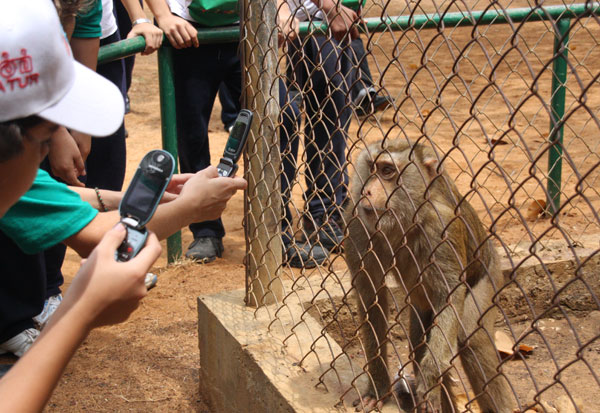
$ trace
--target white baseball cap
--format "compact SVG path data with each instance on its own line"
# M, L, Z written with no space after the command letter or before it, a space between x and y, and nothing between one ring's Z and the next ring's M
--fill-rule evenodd
M74 60L55 8L51 0L1 0L0 5L0 122L36 115L55 123L77 131L95 136L106 136L116 131L123 122L124 112L124 102L122 94L114 84Z

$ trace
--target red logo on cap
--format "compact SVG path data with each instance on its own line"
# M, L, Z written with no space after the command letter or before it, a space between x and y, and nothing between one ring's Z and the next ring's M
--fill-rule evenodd
M27 51L24 47L21 51L21 56L16 58L11 59L8 52L4 52L1 54L2 58L0 61L0 74L5 80L7 87L14 91L16 85L21 89L38 82L39 73L33 73L33 64L31 56L27 55ZM4 92L5 88L2 81L0 84L0 90ZM15 76L18 71L19 75Z

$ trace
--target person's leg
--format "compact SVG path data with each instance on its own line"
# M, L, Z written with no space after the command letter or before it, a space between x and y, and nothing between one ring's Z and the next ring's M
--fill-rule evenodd
M310 76L310 90L305 90L306 114L307 118L305 128L307 161L308 165L306 198L310 215L317 217L340 213L339 208L345 200L347 176L345 168L347 131L349 124L349 111L346 99L348 89L344 74L350 70L347 58L335 40L330 40L322 36L316 36L304 46L305 58L309 59L313 65L309 70Z
M225 80L230 73L237 72L241 90L241 71L239 59L237 55L237 44L224 44L202 45L198 48L174 50L175 99L176 97L178 145L181 171L193 173L210 166L208 127L210 116L220 83ZM190 229L194 237L194 241L188 251L187 256L208 263L221 255L223 249L222 242L225 232L221 219L219 219L190 224Z
M306 117L305 124L305 149L307 161L305 201L308 206L308 215L304 216L304 227L308 234L309 239L316 239L327 249L337 248L342 237L342 232L337 223L341 214L341 209L346 197L347 176L345 163L347 131L349 125L350 113L347 101L348 88L346 77L350 70L349 54L341 48L335 40L330 40L323 36L313 36L299 53L292 55L292 61L297 70L297 78L302 79L302 92L304 97Z
M351 84L351 95L353 102L361 90L366 89L373 86L373 82L362 38L360 36L351 41L351 55L352 71L354 75Z
M235 91L235 85L231 85L226 81L220 83L218 94L222 109L221 110L221 119L225 130L229 132L241 108L239 97L239 93L231 90L233 88ZM241 86L239 79L236 83L238 90ZM238 99L234 98L237 93Z
M319 246L313 245L309 242L295 240L292 229L293 215L290 208L291 196L291 190L297 176L297 159L299 143L299 130L301 122L300 112L295 102L290 100L284 83L280 78L279 85L279 101L281 106L280 131L280 147L282 167L281 184L282 201L284 213L282 224L282 239L284 246L284 262L292 267L301 268L311 268L322 263L329 254Z
M351 41L350 60L352 67L350 71L349 82L351 89L351 99L357 115L361 117L367 116L384 109L392 104L392 100L387 93L377 89L374 84L362 38L359 37Z
M120 0L113 0L113 12L115 16L120 36L121 39L125 39L132 28L131 20L127 11ZM132 73L135 61L135 55L123 59L125 67L125 90L127 93L131 85ZM140 1L140 4L143 8L143 1Z
M8 237L0 230L0 254L5 258L2 258L2 271L0 271L0 317L0 354L10 352L20 357L28 349L39 333L34 327L33 317L40 313L43 307L46 293L46 278L44 257L43 253L31 255L26 254Z
M126 163L126 146L124 124L111 136L100 138L92 138L92 144L90 152L86 162L86 173L85 182L87 187L92 188L96 187L111 190L120 191L124 182ZM122 60L115 61L98 65L97 72L114 83L121 91L125 100L125 78L124 65ZM120 40L119 31L105 39L101 40L100 45L102 46L113 43Z

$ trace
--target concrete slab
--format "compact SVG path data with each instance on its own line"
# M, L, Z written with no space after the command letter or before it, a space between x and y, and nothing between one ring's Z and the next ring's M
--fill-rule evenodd
M264 307L258 310L243 305L244 291L240 290L198 298L199 329L199 342L201 358L201 385L204 393L208 394L213 408L219 412L313 412L354 411L339 403L342 396L347 407L358 397L357 391L349 391L353 379L361 373L351 362L336 342L324 332L322 326L302 308L302 302L310 302L310 297L305 301L295 292L287 298L285 309L276 312L276 306ZM357 386L366 385L364 374L357 382ZM329 369L332 364L335 368Z

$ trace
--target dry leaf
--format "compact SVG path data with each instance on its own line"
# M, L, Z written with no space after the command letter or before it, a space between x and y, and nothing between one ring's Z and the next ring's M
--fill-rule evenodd
M536 348L525 344L521 344L518 346L518 350L519 352L527 355L532 352Z
M500 329L495 332L495 344L497 349L500 353L503 358L509 357L514 354L513 348L514 342L510 336Z
M503 139L491 139L491 143L495 145L507 145L509 142Z
M497 330L495 333L495 343L496 347L500 354L502 358L508 358L514 356L514 342L512 338L508 334L501 330ZM520 344L516 347L518 352L524 355L528 355L536 348L525 344Z
M546 208L546 202L547 201L538 199L539 200L534 200L530 202L528 206L525 214L527 219L534 220L540 217L541 214L543 214Z

